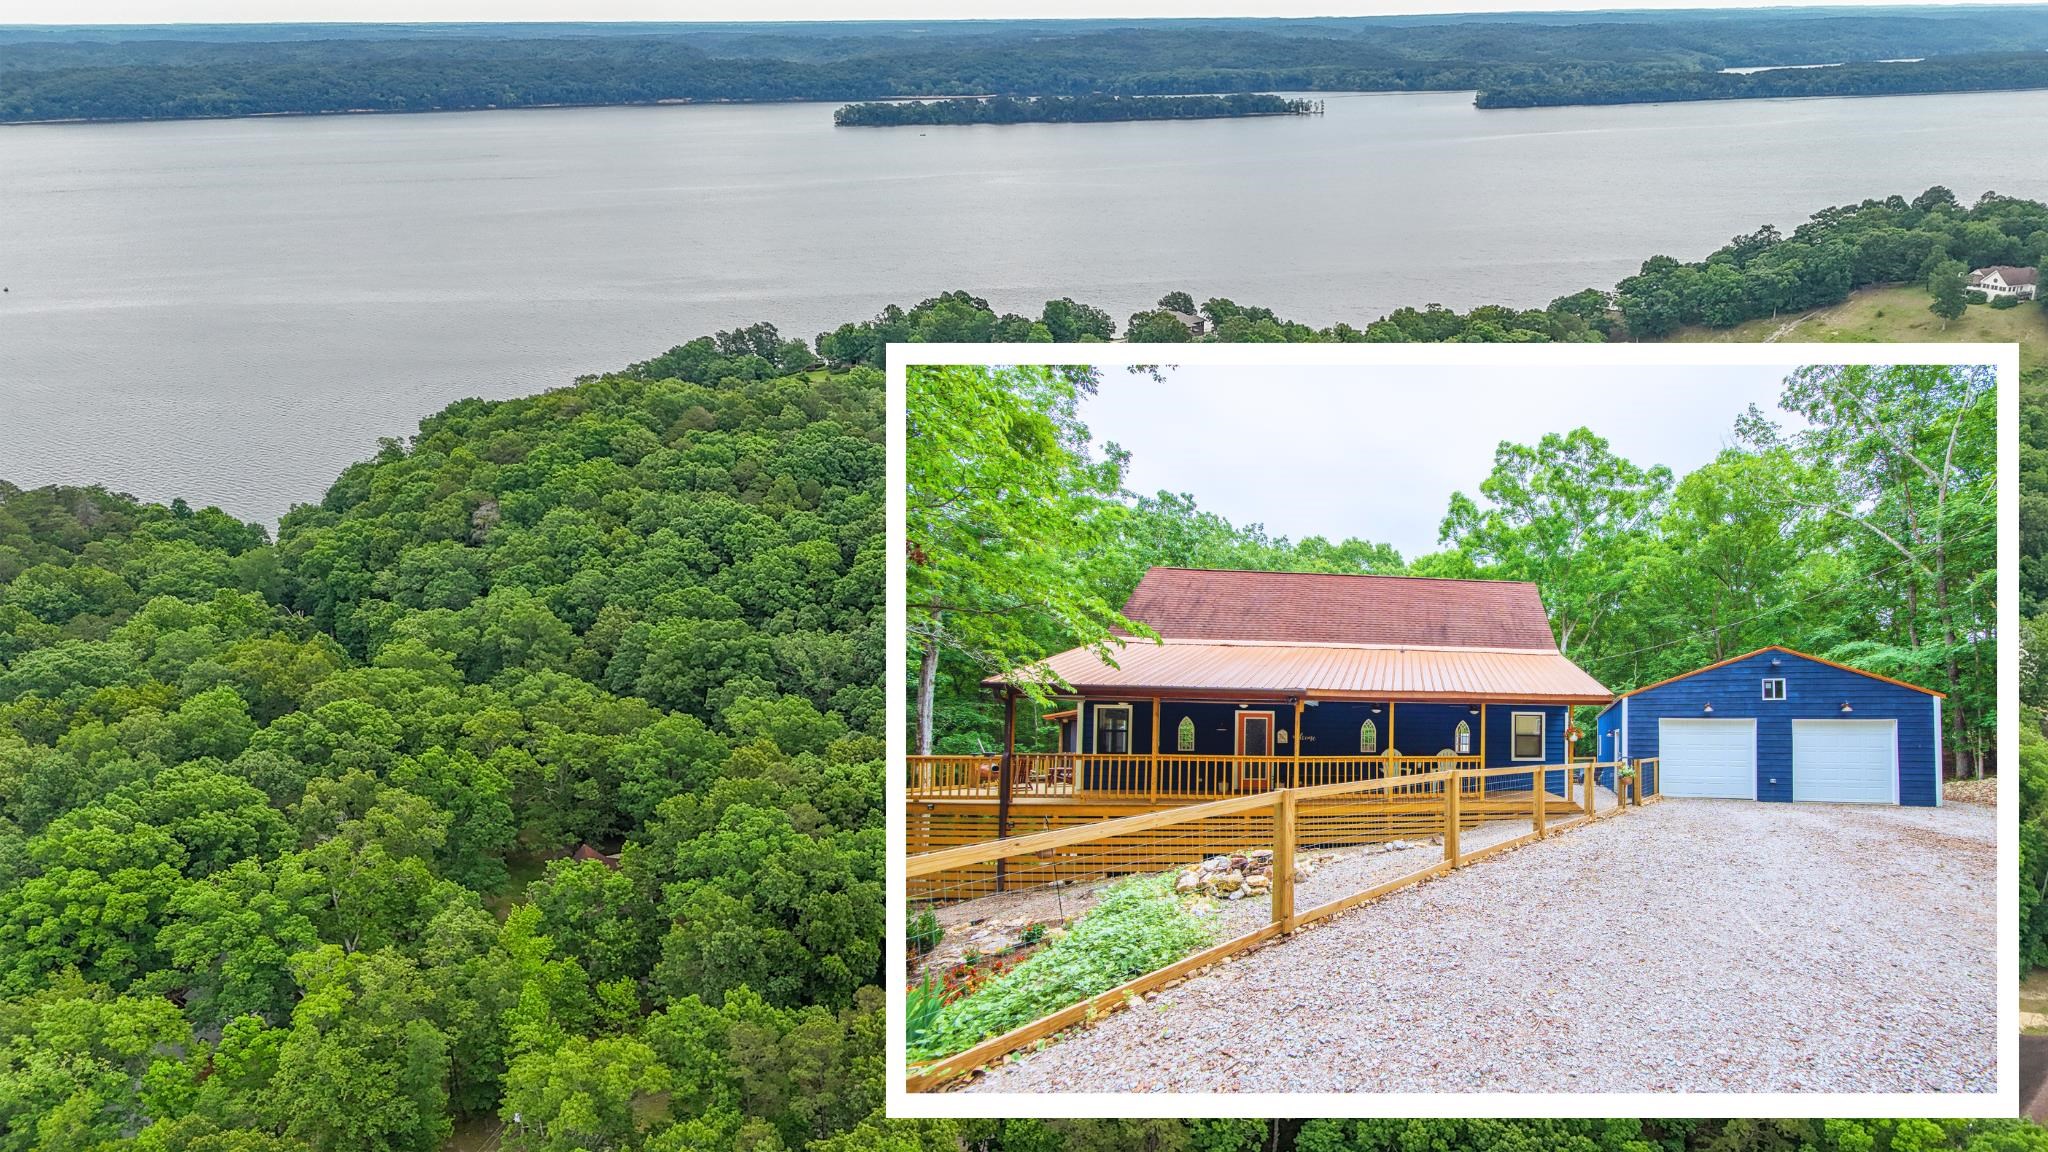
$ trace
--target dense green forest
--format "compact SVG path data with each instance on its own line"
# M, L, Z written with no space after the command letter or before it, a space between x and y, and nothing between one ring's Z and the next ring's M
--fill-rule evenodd
M883 495L883 340L1090 340L1118 334L1107 312L1065 298L1018 317L957 291L800 341L760 324L689 341L633 367L524 400L458 402L340 476L319 503L294 509L271 536L210 509L144 503L96 488L0 489L0 1149L230 1152L464 1148L996 1152L1560 1147L1619 1152L2000 1152L2048 1147L2040 1129L2010 1121L889 1121L882 1119L882 691ZM1592 339L1627 331L1608 294L1589 290L1543 311L1408 309L1366 327L1316 330L1217 299L1205 308L1231 339ZM1145 548L1201 562L1379 571L1404 559L1372 543L1276 540L1170 495L1128 501ZM1870 441L1770 443L1761 428L1713 483L1673 478L1661 519L1626 552L1670 605L1690 594L1659 531ZM1873 609L1933 592L1934 575L1878 570L1877 547L1833 517L1801 526L1839 551L1841 569L1793 568L1818 591L1851 574ZM1877 201L1822 216L1905 218L1955 244L1976 223L2009 233L2032 219L2003 200L1964 209ZM1739 503L1722 559L1746 572L1785 571L1781 554L1748 555L1755 507ZM1457 518L1458 553L1511 546L1514 523ZM1972 548L1964 506L1925 529ZM1866 659L1921 659L1914 646L1873 635ZM1961 586L1948 614L1965 626L1984 606ZM947 725L970 731L979 706L963 691ZM1923 598L1919 627L1940 634L1948 616ZM2030 443L2048 451L2048 421L2030 406ZM1855 458L1855 475L1886 484L1877 460Z
M1977 54L1892 62L1855 62L1833 67L1782 69L1743 75L1696 69L1649 70L1630 75L1579 75L1482 88L1474 98L1478 108L1495 108L1828 96L1865 96L2048 88L2048 56L2037 52Z
M146 119L358 111L416 111L675 101L858 100L967 93L1013 95L1152 95L1273 91L1460 90L1518 91L1528 86L1669 84L1675 71L1713 73L1724 68L2048 50L2048 7L1999 10L1865 10L1382 19L1165 21L997 21L984 23L623 26L598 33L566 25L516 35L492 26L381 27L373 34L179 30L44 30L0 36L0 121Z
M861 127L991 124L1058 123L1227 118L1315 114L1320 108L1316 101L1286 98L1271 94L1232 94L1217 96L1115 96L959 98L935 101L882 101L846 105L834 112L834 125Z

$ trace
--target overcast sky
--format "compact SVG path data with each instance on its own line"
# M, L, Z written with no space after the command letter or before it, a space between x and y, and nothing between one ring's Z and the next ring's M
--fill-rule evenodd
M1162 490L1191 493L1199 506L1239 525L1262 521L1273 535L1355 537L1394 544L1406 559L1437 550L1437 531L1452 492L1462 490L1477 500L1500 440L1533 444L1544 434L1585 426L1608 439L1613 450L1642 468L1661 463L1682 477L1733 444L1733 422L1752 402L1789 430L1804 423L1777 408L1781 383L1798 365L1776 367L1502 369L1495 367L1258 368L1180 367L1163 383L1105 368L1100 393L1082 408L1097 445L1114 440L1133 455L1126 487L1147 494Z
M1353 16L1425 13L1727 7L1762 7L1766 4L1711 4L1696 0L1545 0L1533 4L1528 0L1288 0L1271 4L1250 0L690 0L576 0L575 4L556 0L0 0L0 23L117 23L537 21L949 19L1021 17L1090 18L1241 16ZM1814 6L1867 6L1871 0L1805 0Z

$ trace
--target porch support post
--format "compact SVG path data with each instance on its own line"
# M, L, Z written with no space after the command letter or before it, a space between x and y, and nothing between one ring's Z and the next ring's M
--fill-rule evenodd
M1390 755L1398 750L1396 739L1396 720L1397 702L1389 699L1388 708L1388 715L1389 719L1387 748ZM1390 763L1390 767L1398 768L1398 766Z
M997 824L998 839L1007 838L1009 834L1012 796L1012 784L1014 757L1016 690L1008 687L1004 692L1005 716L1005 744L999 772ZM999 858L996 862L995 887L997 892L1004 892L1006 884L1006 861Z
M1480 707L1481 724L1478 752L1480 772L1478 794L1481 799L1485 798L1488 778L1483 774L1489 766L1487 747L1487 716L1489 709L1487 703L1482 700Z
M1304 738L1301 730L1304 702L1301 698L1297 697L1295 702L1292 739L1293 743L1293 757L1294 763L1290 771L1289 787L1300 787L1302 783L1299 777L1300 763Z
M1151 755L1149 763L1149 795L1151 800L1156 801L1158 793L1161 727L1162 698L1155 696L1152 700L1152 720Z

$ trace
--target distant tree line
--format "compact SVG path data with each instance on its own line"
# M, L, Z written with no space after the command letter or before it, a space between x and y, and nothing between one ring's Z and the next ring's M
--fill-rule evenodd
M0 121L173 118L651 103L666 101L853 101L969 93L1078 96L1368 90L1509 91L1550 85L1663 83L1680 71L1711 77L1720 68L2048 50L2048 10L2020 8L1930 17L1904 14L1653 16L1435 21L1011 22L994 27L817 25L802 31L744 33L684 29L653 34L516 35L401 29L383 37L256 41L223 30L216 41L174 38L108 40L97 33L0 40Z
M833 113L836 126L869 127L990 124L1066 123L1226 118L1314 114L1318 107L1315 101L1268 94L1232 94L1187 96L1072 96L961 98L932 101L881 101L846 105Z
M2038 52L1943 57L1907 62L1858 62L1829 67L1783 69L1746 74L1694 69L1629 70L1596 74L1579 73L1480 89L1474 101L1479 108L1497 108L1825 96L1865 96L2048 88L2048 55Z
M1589 288L1557 298L1541 309L1482 304L1463 313L1437 304L1397 309L1360 327L1344 320L1320 327L1279 316L1270 308L1174 291L1119 324L1106 309L1070 298L1047 301L1036 315L997 311L985 298L956 289L907 307L891 304L869 320L844 323L805 344L763 324L693 340L641 365L635 371L690 379L759 378L812 365L883 367L888 343L949 342L1044 343L1125 340L1136 342L1589 342L1664 338L1688 325L1727 328L1751 319L1839 303L1857 288L1890 283L1925 283L1937 269L2004 264L2037 266L2048 262L2048 204L1989 192L1965 208L1947 188L1936 186L1911 199L1898 195L1823 210L1788 234L1769 224L1737 238L1696 262L1655 255L1612 290ZM1205 331L1196 333L1185 318L1198 316Z

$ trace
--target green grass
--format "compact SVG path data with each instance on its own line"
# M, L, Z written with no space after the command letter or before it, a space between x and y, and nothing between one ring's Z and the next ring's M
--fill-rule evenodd
M2048 1032L2048 969L2034 969L2023 974L2020 985L2021 1030L2025 1032L2038 1033Z
M2023 372L2048 365L2048 307L2031 301L2009 310L1995 310L1985 305L1971 305L1963 317L1946 324L1929 311L1929 294L1920 286L1892 286L1861 290L1840 305L1806 314L1750 321L1729 329L1685 328L1671 338L1683 342L1761 342L1774 338L1779 342L1842 342L2019 343Z

